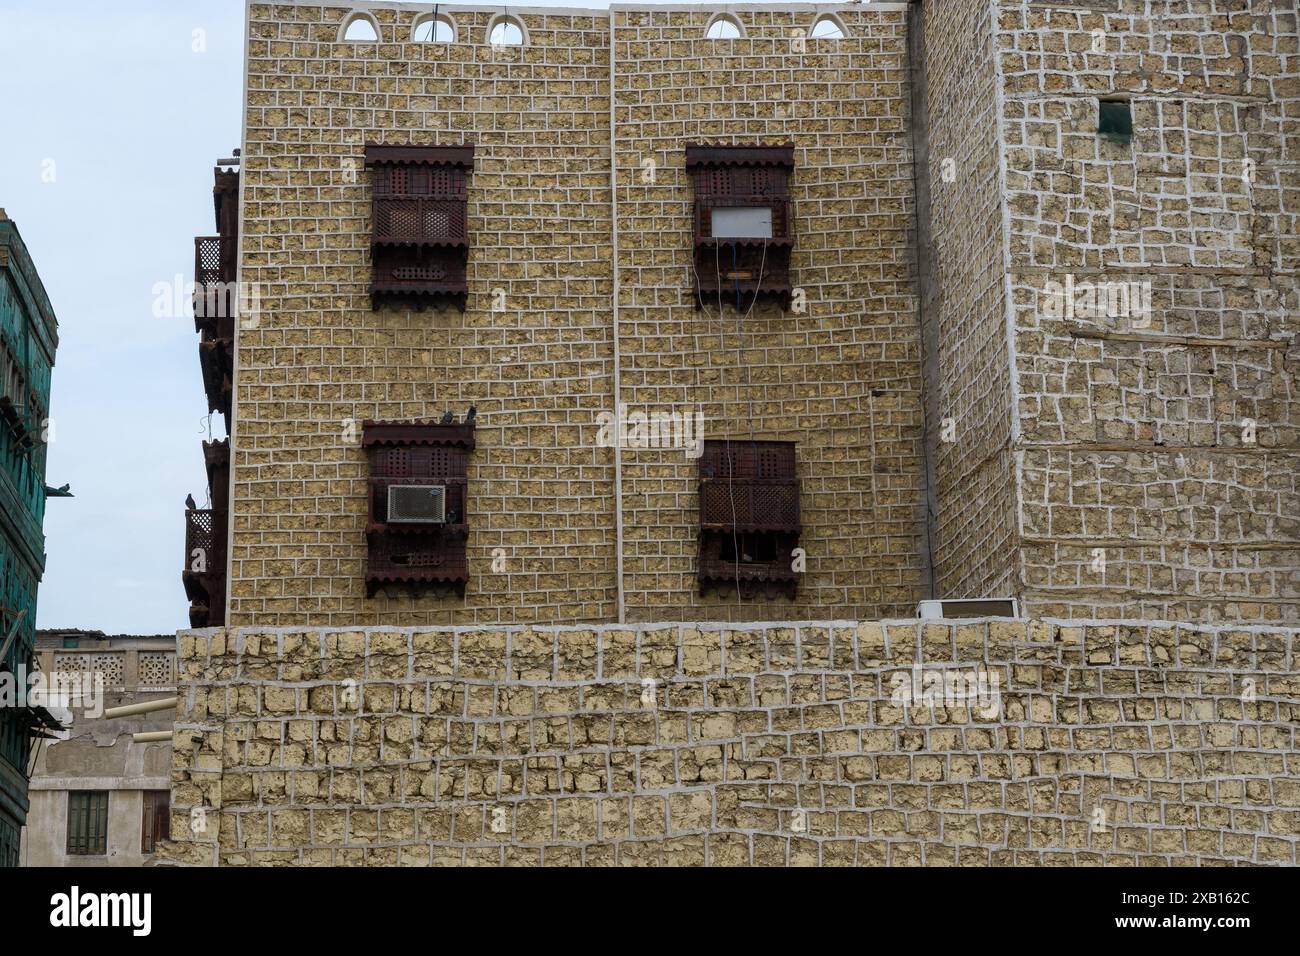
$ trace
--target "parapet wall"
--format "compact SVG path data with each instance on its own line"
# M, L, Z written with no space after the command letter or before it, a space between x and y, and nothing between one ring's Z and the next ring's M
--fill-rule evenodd
M1296 629L1166 623L979 620L428 629L221 629L180 633L181 691L174 750L171 862L204 865L660 864L779 865L1295 864L1300 833L1300 783L1294 730L1300 714Z

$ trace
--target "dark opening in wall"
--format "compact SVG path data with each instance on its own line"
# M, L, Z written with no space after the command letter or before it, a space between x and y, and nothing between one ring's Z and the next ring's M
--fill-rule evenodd
M1131 139L1133 131L1131 108L1130 102L1126 100L1099 100L1098 127L1099 134L1114 139L1126 142Z

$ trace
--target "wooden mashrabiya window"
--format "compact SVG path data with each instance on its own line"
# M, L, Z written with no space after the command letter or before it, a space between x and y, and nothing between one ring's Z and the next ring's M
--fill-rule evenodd
M760 146L687 145L685 165L694 187L693 229L694 237L694 269L697 308L731 306L745 311L758 300L772 301L787 309L791 299L790 255L793 244L790 191L794 162L793 144Z
M473 164L474 146L400 146L366 145L365 162L372 175L372 309L386 304L415 310L451 305L464 310L467 296L467 260L468 256L467 187Z
M363 423L363 445L369 460L369 506L366 530L368 555L366 578L367 597L382 591L406 590L417 595L454 591L463 596L468 577L466 554L468 531L466 508L468 458L475 446L473 421L451 424L367 421Z
M761 592L794 598L799 574L792 567L801 529L799 486L796 470L796 445L792 442L741 440L706 440L699 464L700 542L698 578L702 595L712 588L724 591L737 588L743 597Z

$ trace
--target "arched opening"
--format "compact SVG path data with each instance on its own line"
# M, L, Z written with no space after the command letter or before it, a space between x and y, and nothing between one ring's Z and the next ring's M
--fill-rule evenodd
M522 46L526 44L527 38L522 22L511 16L498 16L489 24L488 33L488 43L494 47L509 46Z
M425 16L417 21L413 30L412 41L420 43L454 43L457 35L456 27L450 17L444 14Z
M339 40L343 42L372 43L379 41L379 31L378 24L370 14L362 12L353 12L344 23L340 31Z
M816 39L844 39L847 35L847 31L835 15L825 14L817 18L808 33L809 38Z
M712 19L706 28L705 38L712 40L738 39L744 37L743 28L737 19L728 14L719 14Z

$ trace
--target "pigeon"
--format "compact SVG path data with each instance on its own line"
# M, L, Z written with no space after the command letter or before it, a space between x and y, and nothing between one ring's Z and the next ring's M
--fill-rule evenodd
M188 510L196 510L197 506L192 494L187 494L185 502L186 506Z
M466 418L466 423L471 423L475 422L477 413L476 405L471 405L468 410Z
M454 421L454 416L453 411L447 410L442 417L439 424L452 424Z

